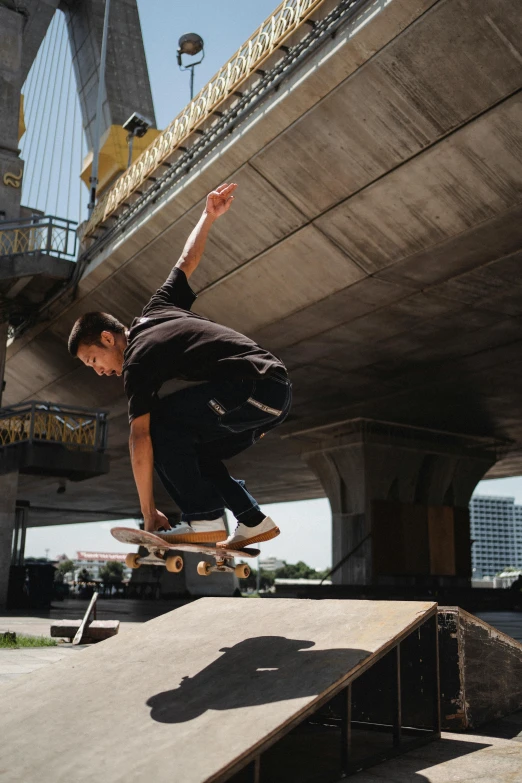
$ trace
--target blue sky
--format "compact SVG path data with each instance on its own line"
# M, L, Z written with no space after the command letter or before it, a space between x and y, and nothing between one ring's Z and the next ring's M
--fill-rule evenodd
M205 59L196 70L195 89L196 94L277 6L276 0L219 0L193 0L189 3L174 3L170 0L138 0L144 42L150 77L158 127L163 129L183 108L189 100L189 75L179 71L176 60L177 42L182 33L197 32L205 40ZM296 503L277 504L263 507L277 522L282 530L281 536L263 546L263 556L274 555L291 563L301 559L318 569L331 565L331 524L329 506L326 498ZM27 556L44 556L48 550L51 557L64 553L73 556L77 550L122 551L121 545L110 536L109 529L115 523L101 522L32 529L28 530L26 552ZM515 497L517 503L522 504L522 478L480 482L476 493ZM49 189L49 207L34 203L37 189L34 177L32 205L64 216L67 206L63 193ZM60 170L67 173L69 160L79 161L81 157L81 142L76 132L74 146L63 145L64 163ZM65 123L66 104L63 100L59 123ZM54 33L56 42L61 41L62 29L57 25ZM78 204L79 185L71 200ZM62 47L62 57L67 58L66 48ZM33 87L36 83L36 67L33 76ZM68 113L72 111L73 103L69 101ZM28 137L23 139L28 148L30 141ZM53 143L52 152L57 152Z
M155 0L153 13L150 0L138 0L138 5L158 127L165 128L189 101L189 74L178 69L176 57L178 39L183 33L197 32L205 41L205 59L195 70L195 94L202 88L252 34L265 19L272 14L278 4L276 0L220 0L214 3L207 0L193 0L189 3L174 3L170 0ZM184 58L184 62L190 62L190 58Z

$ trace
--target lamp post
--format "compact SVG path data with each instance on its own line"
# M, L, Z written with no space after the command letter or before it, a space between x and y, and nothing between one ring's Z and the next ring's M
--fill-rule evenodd
M105 93L105 75L107 55L107 47L109 23L110 5L110 0L105 0L105 7L101 49L100 58L100 66L97 96L94 133L93 142L93 149L92 166L90 180L90 198L88 206L88 213L90 218L96 202L96 194L98 182L98 173L101 129L102 115L102 107L103 97Z
M127 131L128 155L127 168L129 168L132 162L133 143L135 137L143 137L152 125L152 121L135 111L127 120L122 127Z
M204 58L204 41L197 33L188 33L181 36L178 42L177 60L180 70L190 70L190 100L192 101L194 94L194 68L202 62ZM195 63L183 64L182 59L183 54L193 57L202 52L201 59Z

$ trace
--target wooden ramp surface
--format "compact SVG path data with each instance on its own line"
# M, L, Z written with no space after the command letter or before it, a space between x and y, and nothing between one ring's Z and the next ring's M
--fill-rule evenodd
M0 781L21 783L99 780L108 783L125 780L190 783L225 780L237 761L250 757L338 684L351 680L362 666L436 611L436 604L425 602L403 602L267 599L205 598L148 622L128 634L108 640L49 667L3 685L0 690Z

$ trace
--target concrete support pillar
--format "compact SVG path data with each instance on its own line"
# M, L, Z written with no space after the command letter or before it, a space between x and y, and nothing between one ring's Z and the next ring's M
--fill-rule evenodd
M0 593L0 610L5 609L7 601L7 596L12 553L12 545L13 533L16 517L16 501L18 486L18 474L17 472L0 476Z
M303 457L319 478L330 501L333 525L333 565L339 565L331 579L338 584L468 584L471 576L471 548L468 503L475 486L496 460L495 444L490 440L361 419L357 419L296 434L301 444Z
M16 220L20 214L21 185L23 174L23 162L19 159L18 138L20 102L20 92L23 78L22 61L22 46L24 22L24 15L0 4L0 220Z
M6 358L7 344L8 322L0 322L0 409L2 405L2 401L4 381Z

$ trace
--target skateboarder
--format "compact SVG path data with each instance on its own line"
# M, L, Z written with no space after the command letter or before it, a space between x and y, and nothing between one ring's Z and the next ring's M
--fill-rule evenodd
M129 406L131 461L146 531L157 532L171 542L212 542L237 549L276 537L280 530L262 511L241 480L232 478L222 461L243 451L287 417L291 403L291 385L283 362L242 334L191 312L196 296L187 281L200 262L210 228L215 220L227 212L233 201L237 184L223 184L208 195L202 216L187 240L181 256L165 282L155 293L129 330L110 314L99 312L86 313L76 321L69 336L68 351L100 375L122 375ZM153 491L153 466L157 472L166 490L182 511L181 523L172 529L166 516L156 508ZM235 530L227 539L223 515L225 506L231 510L238 522Z

